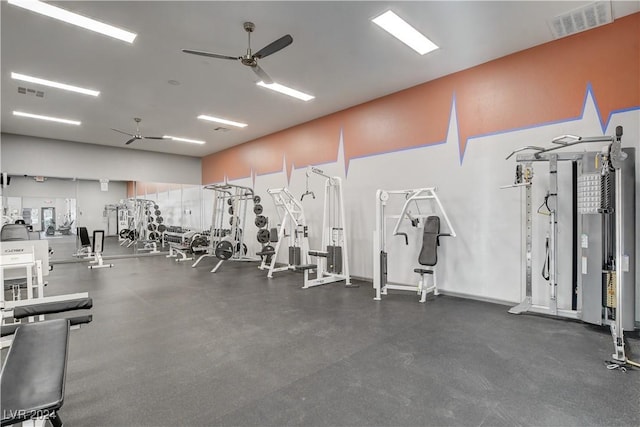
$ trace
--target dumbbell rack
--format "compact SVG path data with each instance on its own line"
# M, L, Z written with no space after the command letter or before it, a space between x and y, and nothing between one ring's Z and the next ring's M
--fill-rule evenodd
M196 267L202 260L208 257L214 257L219 260L210 272L215 273L224 261L258 261L258 259L247 255L247 247L244 241L244 233L241 226L245 224L247 209L247 202L251 201L256 204L253 189L247 187L226 183L206 185L204 189L213 191L213 202L212 219L210 232L209 245L205 252L193 263L192 267Z

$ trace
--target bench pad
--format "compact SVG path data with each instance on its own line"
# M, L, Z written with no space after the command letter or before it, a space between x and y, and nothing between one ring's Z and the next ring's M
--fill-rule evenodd
M33 300L34 304L26 306L15 307L13 310L13 317L16 319L21 319L26 317L47 314L58 313L67 311L88 309L92 308L92 298L79 298L81 299L68 300L38 304L36 299Z
M26 324L17 329L16 333L0 375L0 392L2 396L2 417L0 425L4 426L24 421L48 411L51 415L61 407L63 403L68 347L69 329L69 322L65 319L57 319L36 323Z

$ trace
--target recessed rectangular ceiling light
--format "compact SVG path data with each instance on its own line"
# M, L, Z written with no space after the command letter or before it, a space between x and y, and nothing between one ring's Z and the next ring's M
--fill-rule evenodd
M53 117L33 114L17 111L13 111L13 115L18 116L25 117L50 121L67 124L75 125L79 125L82 123L79 121L71 120Z
M314 96L310 95L277 83L267 84L261 81L256 84L259 86L267 88L284 94L304 101L308 101L315 98Z
M8 3L58 20L109 36L129 43L133 42L137 35L128 31L95 20L40 1L32 0L8 0Z
M205 144L205 141L189 139L180 137L177 137L165 135L163 138L178 141L190 143L199 144Z
M439 47L393 12L390 10L371 20L372 21L410 47L420 54L423 55L436 49Z
M78 87L66 84L43 79L39 78L18 73L12 72L11 77L15 79L43 85L61 89L75 92L93 96L97 96L101 93L99 91Z
M205 115L201 115L197 117L198 119L210 121L228 125L243 128L249 125L246 125L248 124L233 121L221 118Z

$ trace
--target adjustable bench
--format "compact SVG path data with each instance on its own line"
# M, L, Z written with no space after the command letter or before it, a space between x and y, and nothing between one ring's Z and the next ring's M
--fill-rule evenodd
M66 318L26 324L18 328L0 374L0 392L2 396L2 408L0 425L5 426L33 420L43 424L48 419L54 427L62 427L62 422L57 414L63 403L70 325Z

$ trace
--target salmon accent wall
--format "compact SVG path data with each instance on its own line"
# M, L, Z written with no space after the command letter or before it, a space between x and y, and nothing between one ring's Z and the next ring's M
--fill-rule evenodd
M173 190L179 190L184 186L180 184L160 183L150 183L131 181L127 181L127 197L131 198L136 197L141 197L147 194L153 194L161 192L167 192Z
M457 118L461 164L469 139L554 122L570 120L581 116L587 92L591 92L599 112L601 125L604 132L613 113L640 108L640 12L617 20L611 24L538 46L371 101L228 149L203 158L202 183L211 183L282 171L284 162L288 174L291 168L336 161L342 131L346 169L351 159L441 143L445 141L453 104Z

